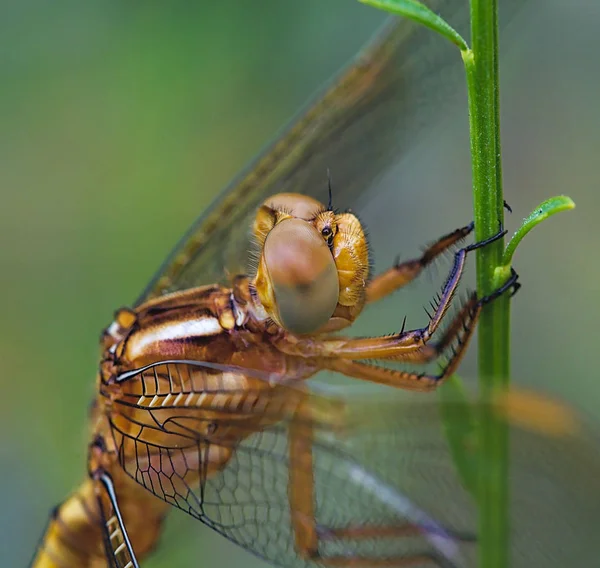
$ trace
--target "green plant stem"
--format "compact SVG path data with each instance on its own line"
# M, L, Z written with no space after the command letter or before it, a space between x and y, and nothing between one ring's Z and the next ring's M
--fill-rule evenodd
M471 14L472 50L463 52L467 78L470 120L475 226L477 239L482 240L496 234L503 224L503 201L501 172L498 79L497 0L471 0ZM508 513L509 493L508 483L509 449L508 431L505 424L488 412L480 416L478 504L479 508L479 564L481 568L506 568L509 563L508 553L509 525ZM507 387L509 379L509 298L505 296L485 307L479 322L479 371L481 395L485 401ZM501 264L504 244L502 239L477 251L477 286L480 297L490 294L500 284L494 276L496 267Z
M489 403L509 387L510 361L510 297L505 295L484 307L479 323L479 373L482 404L472 412L458 377L453 377L441 390L441 407L448 444L459 474L466 488L476 496L479 510L479 568L506 568L509 564L509 430L501 416L482 410L492 408ZM358 0L364 3L413 20L432 29L459 47L465 66L467 79L472 163L475 231L477 240L481 241L493 236L503 227L504 209L501 168L499 102L498 53L498 0L470 0L472 47L443 19L417 0ZM512 258L521 240L534 226L555 213L574 208L574 202L567 196L558 196L546 200L536 208L517 231L505 251L503 238L477 250L477 286L479 298L483 298L504 284L511 274ZM474 435L478 437L475 454L471 448Z

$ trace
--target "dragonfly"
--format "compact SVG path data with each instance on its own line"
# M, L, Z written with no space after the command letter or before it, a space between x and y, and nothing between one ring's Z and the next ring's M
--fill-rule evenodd
M253 554L279 566L473 566L477 555L476 505L453 465L438 402L431 393L458 368L484 305L518 288L516 273L488 298L470 294L460 303L456 292L469 252L488 243L462 244L473 230L472 222L439 238L419 256L374 275L365 229L354 212L408 147L415 131L432 121L431 108L420 104L431 97L430 69L450 72L456 55L441 39L413 24L395 20L387 24L359 56L217 200L184 237L132 308L119 309L101 337L102 354L96 380L97 395L91 405L87 479L53 512L31 565L36 568L97 567L134 568L157 547L169 509L178 508ZM514 432L513 513L515 530L513 552L516 566L559 566L593 557L594 523L600 511L597 441L585 428L560 428L557 436L543 418L561 415L535 398L516 397L506 406L491 404L487 411L500 413ZM453 265L424 326L410 330L398 319L399 332L376 338L340 336L367 308L417 278L431 263L453 250ZM324 369L363 382L387 386L391 394L384 399L333 393L309 385L306 381ZM439 373L397 369L395 363L419 364L442 360ZM468 413L463 400L445 406L459 423ZM335 176L334 190L325 178L328 167ZM333 208L334 201L343 201L343 212ZM412 391L396 400L398 391Z

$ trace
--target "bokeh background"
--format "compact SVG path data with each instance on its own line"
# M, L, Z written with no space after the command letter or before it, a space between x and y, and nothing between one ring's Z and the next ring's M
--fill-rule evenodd
M157 2L4 0L0 5L0 337L0 426L1 484L0 545L3 566L26 566L52 506L65 497L85 473L87 405L93 394L99 332L110 321L115 308L133 301L181 234L236 172L272 137L309 95L356 52L384 18L378 13L349 0L197 2ZM513 306L513 368L516 383L545 389L596 416L600 393L597 367L600 228L599 224L600 72L600 4L591 0L542 0L528 3L503 31L502 79L504 171L506 196L515 211L506 223L511 230L544 198L565 192L577 202L577 210L549 220L528 237L515 258L524 286ZM463 102L415 143L415 148L402 161L404 186L397 189L399 206L388 233L377 228L377 246L387 246L377 258L414 255L422 244L471 218L469 158ZM259 562L178 512L169 521L167 542L144 566L260 566ZM424 315L408 293L395 303L416 322ZM389 209L390 203L373 195L369 203L370 217ZM474 377L474 349L461 374Z

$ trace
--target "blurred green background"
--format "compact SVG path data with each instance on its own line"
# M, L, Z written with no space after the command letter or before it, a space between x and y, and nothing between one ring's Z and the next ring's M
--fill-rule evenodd
M38 1L4 0L0 6L0 291L2 300L0 432L1 476L0 548L5 566L26 566L51 508L67 495L85 473L88 404L92 396L100 333L117 307L133 301L181 234L217 193L313 92L353 54L383 20L381 15L350 0L200 2ZM511 230L544 198L566 192L577 202L577 210L548 221L528 237L515 258L524 286L513 306L514 381L550 391L594 414L600 399L597 366L600 227L599 223L600 75L600 4L590 0L542 0L529 3L506 28L502 64L503 138L506 197L515 212L506 222ZM404 207L393 230L407 239L388 243L390 259L399 247L404 258L417 252L418 246L471 218L468 141L453 130L464 131L464 108L417 145L406 164L410 186L399 190ZM182 514L174 514L167 528L174 544L163 547L143 566L259 566L259 562ZM473 377L473 351L461 374ZM369 207L387 207L375 201Z

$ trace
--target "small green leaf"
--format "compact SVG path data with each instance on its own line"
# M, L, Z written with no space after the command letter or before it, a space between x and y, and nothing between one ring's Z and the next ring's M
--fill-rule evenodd
M476 500L477 497L478 479L477 422L473 407L470 402L461 380L458 376L452 375L438 391L440 397L441 411L445 433L455 466L465 487Z
M512 258L517 247L526 234L537 225L547 218L559 212L573 209L576 205L571 198L567 196L556 196L545 201L541 204L526 218L521 226L512 237L505 250L503 256L501 269L508 267L512 264Z
M446 38L458 47L463 52L469 49L466 42L459 33L450 26L446 21L423 4L415 0L358 0L362 3L388 12L393 14L411 19L435 31Z

